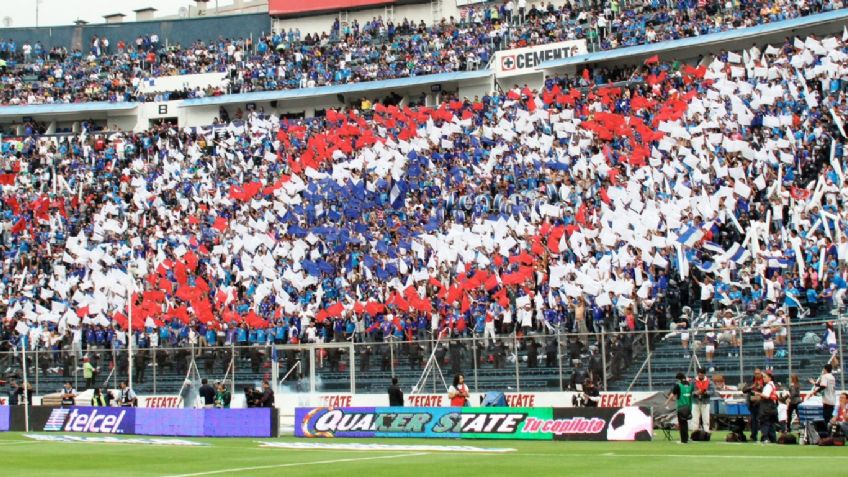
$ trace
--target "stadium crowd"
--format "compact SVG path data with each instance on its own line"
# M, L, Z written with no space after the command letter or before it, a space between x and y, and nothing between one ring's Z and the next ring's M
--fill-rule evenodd
M843 120L846 114L846 38L808 39L738 53L726 52L699 65L670 64L653 57L634 71L626 85L572 88L575 81L592 82L588 70L576 78L550 78L542 92L519 87L478 98L452 99L435 108L376 105L372 110L327 111L326 117L287 121L255 110L242 121L205 128L154 127L144 132L89 133L58 139L34 135L2 144L2 284L2 347L76 352L126 348L129 338L140 348L308 342L410 340L477 335L491 346L514 333L525 336L555 332L597 333L601 330L676 329L685 305L696 301L701 311L726 310L759 318L749 331L772 341L801 308L842 307L846 288L845 167Z
M719 2L706 0L615 2L566 2L560 6L543 2L519 9L512 1L468 8L460 19L451 17L431 26L406 20L395 23L378 18L362 24L335 22L327 33L302 36L297 29L257 38L202 40L188 46L167 45L156 35L127 39L91 37L86 49L70 51L63 47L48 48L39 43L18 45L14 40L0 41L0 104L32 104L101 101L159 101L243 92L302 88L485 68L495 51L567 40L586 39L591 48L608 49L689 37L788 19L843 7L841 1L767 1ZM201 88L149 93L139 87L151 78L209 72L226 73L230 81Z

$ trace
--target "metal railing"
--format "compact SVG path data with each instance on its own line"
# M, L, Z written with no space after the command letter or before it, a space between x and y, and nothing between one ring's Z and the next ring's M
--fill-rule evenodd
M71 345L66 349L16 349L0 353L0 378L8 383L28 381L37 395L57 393L66 381L78 390L94 387L117 388L120 381L126 381L140 394L159 395L185 392L186 383L205 379L224 382L234 390L266 381L278 383L282 392L339 392L364 393L383 392L393 376L411 393L443 393L456 374L463 373L472 392L503 391L515 392L569 390L592 378L601 389L611 391L663 389L673 383L676 372L693 373L699 367L708 368L708 373L733 388L751 377L755 368L772 368L782 383L793 373L804 379L817 376L827 361L840 369L845 345L845 318L830 316L800 319L790 324L773 324L764 329L760 319L742 317L733 328L724 327L717 320L702 316L693 319L693 328L651 329L637 321L637 329L611 331L587 322L588 332L574 333L557 326L493 335L471 331L462 336L436 336L423 330L414 342L390 338L382 341L358 341L360 334L325 343L198 343L192 346L134 347L132 357L127 350L100 346ZM826 342L827 324L831 322L833 336ZM838 375L844 389L844 373Z

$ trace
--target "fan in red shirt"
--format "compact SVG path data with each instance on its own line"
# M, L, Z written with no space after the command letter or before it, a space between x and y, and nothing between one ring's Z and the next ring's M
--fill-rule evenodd
M832 435L835 435L837 431L844 437L848 437L848 393L842 393L839 397L839 402L836 411L836 416L832 418L831 423L832 430Z
M468 405L469 389L465 383L463 374L458 374L454 376L453 384L448 391L451 407L464 407Z

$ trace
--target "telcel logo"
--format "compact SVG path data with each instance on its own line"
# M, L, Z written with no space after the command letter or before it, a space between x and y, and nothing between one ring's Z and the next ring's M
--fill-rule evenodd
M65 431L74 432L116 433L124 433L119 427L126 414L126 410L120 411L117 415L111 414L106 415L98 414L97 410L81 413L78 409L74 409L71 413L65 426Z

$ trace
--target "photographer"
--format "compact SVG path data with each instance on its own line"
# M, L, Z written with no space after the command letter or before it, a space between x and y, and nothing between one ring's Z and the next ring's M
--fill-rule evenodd
M250 387L248 386L244 388L245 403L248 408L252 408L257 407L257 397L255 391Z
M573 361L574 367L572 373L570 383L572 389L577 389L578 385L584 383L589 377L588 373L583 367L582 362L578 359Z
M830 423L832 436L841 435L844 437L848 436L848 393L841 393L839 397L838 407L836 409L836 415L831 419Z
M759 393L763 390L764 384L763 372L757 367L754 372L752 383L743 387L743 392L746 396L746 398L751 417L751 440L756 442L759 431L760 397Z
M231 400L231 394L230 392L223 383L217 383L216 389L217 388L214 401L216 408L230 408Z
M23 393L22 389L17 383L15 379L11 379L9 383L8 400L8 405L13 406L18 404L20 395Z
M119 405L122 407L138 407L138 400L134 392L128 385L126 381L123 381L119 383L120 396L119 397Z
M689 434L688 431L688 422L692 415L692 400L693 386L683 372L676 374L676 378L679 382L674 385L667 398L666 405L673 399L676 399L678 424L680 433L681 443L688 443Z
M62 407L67 407L74 406L77 398L77 391L73 388L72 383L69 381L64 384L62 389L60 390L61 394L61 401Z
M761 438L763 442L768 441L772 443L777 443L775 427L778 421L777 404L777 390L771 372L769 371L763 375L764 385L761 391L756 393L759 397L759 414L758 418L760 427Z
M600 394L594 383L591 379L586 379L582 385L583 391L580 396L574 396L572 400L572 405L580 407L598 407L600 402Z
M262 407L273 408L275 403L274 391L270 387L269 381L263 381L262 386L262 391L259 400L258 407Z
M697 376L693 383L693 409L694 425L696 430L702 428L706 432L710 432L710 400L715 390L710 380L706 376L706 370L703 368L698 368Z
M94 388L94 391L90 403L91 407L107 407L111 406L112 396L110 391L106 390L105 393L100 387Z
M392 384L388 387L389 406L394 407L404 407L404 397L403 392L400 388L398 384L398 377L392 377Z

